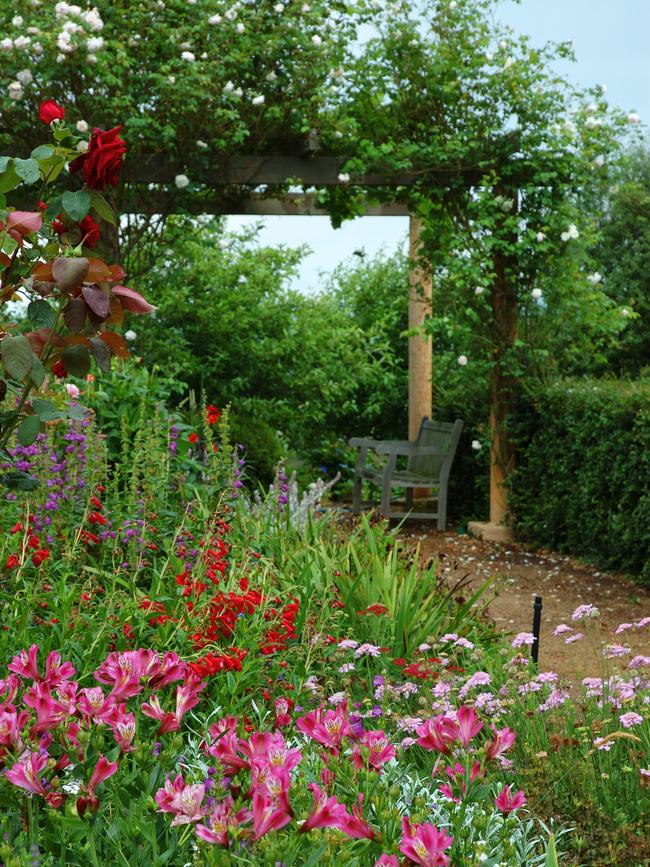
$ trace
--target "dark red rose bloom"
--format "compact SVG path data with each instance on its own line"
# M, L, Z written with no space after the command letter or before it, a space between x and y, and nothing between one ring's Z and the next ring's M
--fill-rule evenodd
M52 367L52 372L56 378L64 378L68 376L68 372L64 365L62 361L58 360Z
M83 243L86 247L93 248L96 246L100 236L100 230L98 224L89 214L78 224L84 237Z
M49 125L54 120L62 120L65 116L65 110L52 99L48 99L41 102L39 110L39 119L43 122Z
M83 171L84 181L89 188L101 190L107 185L114 186L118 184L122 161L127 149L126 144L119 136L122 125L106 131L94 127L90 138L88 150L70 163L70 172Z

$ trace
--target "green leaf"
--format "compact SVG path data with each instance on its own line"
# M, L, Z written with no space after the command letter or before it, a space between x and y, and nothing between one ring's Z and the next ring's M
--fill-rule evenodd
M0 193L8 192L12 190L20 184L20 179L15 169L13 162L0 174Z
M18 381L22 381L32 368L32 361L33 353L31 345L24 335L16 336L6 335L0 343L0 354L8 375L12 378Z
M22 471L13 470L0 476L0 484L1 484L13 490L26 491L34 491L39 485L38 480Z
M82 421L86 419L89 411L88 408L83 406L79 404L73 404L69 406L67 412L67 416L71 419L78 421Z
M26 159L14 158L14 166L16 173L20 179L29 184L36 183L40 178L40 166L37 160L31 158Z
M90 369L90 358L88 350L85 346L79 345L71 345L64 348L62 352L62 361L67 371L74 376L85 377L88 373Z
M38 388L41 386L45 378L45 369L39 357L35 353L32 356L32 365L30 371L30 376L34 385Z
M85 190L79 190L75 192L68 191L64 192L62 199L63 208L72 219L77 222L81 221L89 212L91 205L91 198L89 193Z
M52 328L56 317L54 311L48 302L44 300L33 300L28 304L27 312L29 319L35 329L43 327Z
M31 158L35 160L42 160L47 159L53 155L55 151L55 146L48 144L45 144L38 146L33 150L31 154Z
M90 191L92 207L101 218L107 222L116 225L117 223L116 215L110 205L101 193L94 189Z
M35 414L43 421L52 421L66 416L66 413L56 409L50 400L36 398L32 400L32 406Z
M552 832L550 835L546 852L546 859L545 863L546 867L559 867L559 864L557 852L555 844L555 836Z
M12 158L7 156L0 156L0 173L4 173L6 171L9 164Z
M56 218L63 208L63 197L60 195L51 199L48 203L44 213L44 217L49 220Z
M34 442L40 431L41 419L36 415L32 415L24 418L17 431L17 438L21 445L28 446Z

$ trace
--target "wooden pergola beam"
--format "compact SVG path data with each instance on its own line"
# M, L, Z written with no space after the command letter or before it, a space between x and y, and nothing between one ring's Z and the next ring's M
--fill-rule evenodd
M388 187L411 186L419 181L434 182L437 186L446 187L458 182L469 187L478 184L488 171L498 167L500 161L495 159L477 160L474 165L429 166L387 174L379 172L352 175L349 182L339 178L346 161L345 157L327 156L241 155L225 159L216 167L201 171L192 176L190 171L191 180L209 187L232 186L246 186L250 187L283 185L291 181L299 181L306 186L343 186L349 183L366 187ZM164 155L139 156L137 162L125 166L123 177L127 183L173 185L178 171L177 166Z
M202 197L189 199L184 210L193 214L267 216L329 216L328 210L320 205L315 194L289 193L280 197L268 197L258 193L226 200L222 198ZM170 201L167 195L154 190L143 201L140 196L129 195L128 188L123 195L120 204L120 212L125 213L143 213L144 208L149 214L169 212ZM368 203L361 215L377 217L384 216L409 217L409 208L397 201L383 204Z

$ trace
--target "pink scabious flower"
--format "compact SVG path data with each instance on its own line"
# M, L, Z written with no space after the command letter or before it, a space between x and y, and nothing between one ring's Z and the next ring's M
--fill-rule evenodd
M485 748L486 759L495 759L500 756L511 748L515 742L516 738L516 732L506 727L502 729L498 730L492 722L491 727L494 737L486 743Z
M644 719L641 715L635 712L631 711L621 715L619 719L624 728L630 728L635 725L639 725L643 723Z
M457 633L448 633L439 638L439 643L445 643L453 641L457 641L459 637Z
M382 650L377 646L373 645L369 643L365 643L356 648L354 655L355 659L359 659L361 657L365 655L376 657L380 656Z
M599 610L591 604L582 604L576 608L572 614L571 618L574 622L589 618L594 618L599 616Z
M174 814L174 818L171 823L172 827L197 822L205 816L206 810L202 805L206 787L202 784L186 785L180 773L173 782L166 780L164 788L158 790L155 797L160 812L168 812Z
M636 655L630 662L628 666L629 669L635 669L643 667L650 666L650 656Z
M557 708L566 702L570 696L568 692L558 689L553 689L545 701L537 707L537 712L542 713Z
M315 711L310 712L296 720L296 726L301 732L337 754L344 737L353 735L348 717L347 704L343 702L333 710L326 709L322 706Z
M344 650L350 649L354 650L359 646L358 642L350 639L345 639L340 641L337 646L341 649L346 649Z
M650 616L643 618L636 623L635 626L636 629L641 629L649 625L650 625Z
M531 646L535 643L536 639L535 635L533 633L525 632L519 632L515 637L512 642L511 646L514 648L519 648L523 646Z
M624 656L630 653L630 648L622 645L608 645L603 648L602 653L605 658L614 658Z
M118 768L118 762L110 762L101 753L90 779L88 786L90 791L94 791L96 787L106 780L116 772Z
M469 678L461 688L458 693L458 698L462 701L470 690L477 686L490 685L492 681L491 677L488 672L478 671Z
M455 646L462 647L468 649L474 649L475 645L470 641L463 637L459 637L455 642Z
M608 752L612 749L613 744L612 740L608 740L605 738L600 738L600 737L593 740L593 745L599 750Z
M356 669L354 663L346 663L339 667L338 672L342 674L350 673Z
M618 635L632 628L633 628L634 624L630 623L621 623L616 629L614 635Z
M15 785L28 791L46 797L47 792L40 778L40 775L47 765L49 756L45 753L30 752L26 751L20 758L18 762L11 767L5 774L6 778Z
M565 640L565 644L570 644L583 638L585 634L578 632L576 632Z
M390 760L395 757L395 750L383 730L373 730L371 731L365 731L361 737L360 742L361 747L365 748L362 753L359 746L355 746L353 753L353 761L356 768L358 769L364 768L367 760L368 767L374 770L380 771L383 765Z
M504 787L495 800L495 804L498 809L506 815L516 810L525 804L526 800L524 792L521 790L512 795L510 785Z
M424 823L411 825L408 818L404 817L402 821L402 838L400 844L400 850L412 863L426 867L447 867L450 858L445 854L445 850L449 848L453 842L453 838L432 824Z
M573 631L573 628L565 624L560 624L553 630L553 635L557 637L561 636L565 634Z

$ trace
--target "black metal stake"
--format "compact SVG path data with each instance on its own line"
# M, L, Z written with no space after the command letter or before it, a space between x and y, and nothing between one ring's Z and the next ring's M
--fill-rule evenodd
M533 622L533 627L532 629L535 640L531 648L531 655L532 661L536 664L538 663L539 651L539 647L541 624L542 602L542 597L536 595L534 603Z

